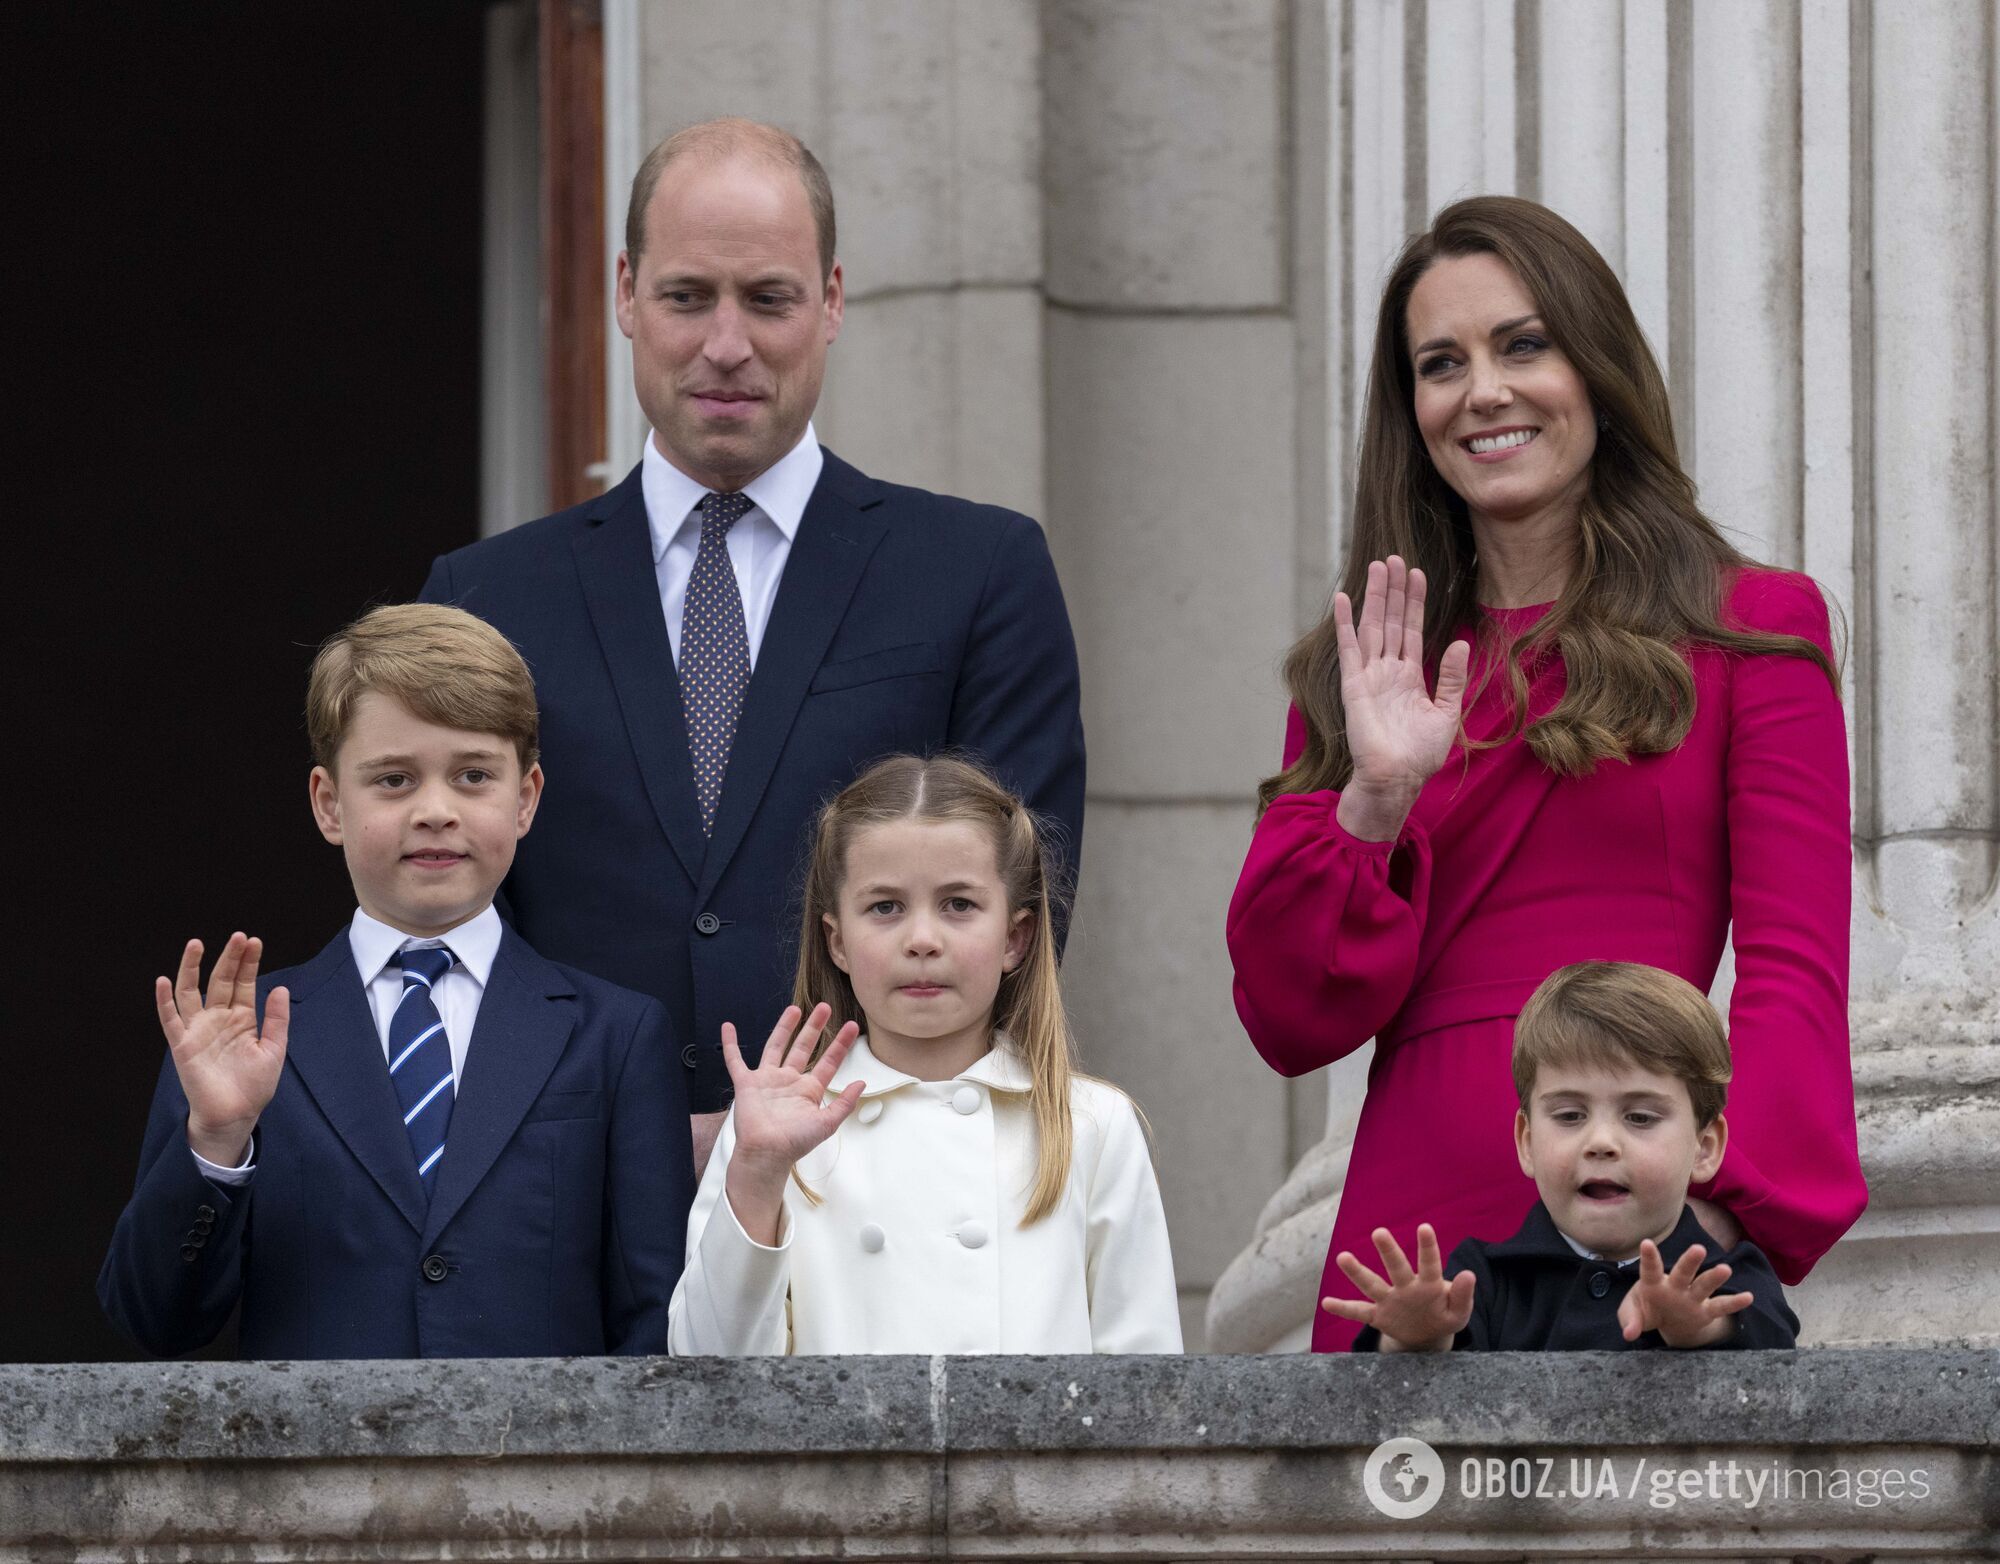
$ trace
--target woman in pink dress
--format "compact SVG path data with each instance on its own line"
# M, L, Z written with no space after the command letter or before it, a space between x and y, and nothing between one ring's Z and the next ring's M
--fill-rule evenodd
M1748 1234L1787 1283L1797 1283L1866 1205L1856 1143L1847 1025L1850 837L1845 733L1826 606L1809 578L1752 565L1703 516L1678 462L1665 384L1614 274L1575 228L1531 201L1486 196L1453 204L1403 251L1386 287L1373 351L1345 588L1285 664L1292 702L1281 772L1263 785L1261 817L1227 917L1237 1011L1271 1067L1297 1076L1377 1040L1321 1295L1359 1298L1331 1257L1347 1249L1372 1265L1377 1227L1414 1255L1418 1221L1432 1223L1442 1253L1465 1237L1506 1238L1537 1197L1512 1147L1511 1026L1530 992L1555 968L1588 958L1645 962L1709 988L1733 922L1737 972L1729 1018L1734 1060L1727 1152L1717 1178L1693 1191L1698 1218L1725 1244ZM1315 1309L1314 1350L1345 1349L1358 1327Z

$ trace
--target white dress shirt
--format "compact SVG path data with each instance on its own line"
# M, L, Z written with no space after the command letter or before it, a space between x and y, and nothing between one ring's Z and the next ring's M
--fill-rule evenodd
M743 603L750 662L753 670L793 539L825 462L810 421L801 439L787 455L741 490L755 507L735 522L727 538L727 549ZM680 662L681 633L687 587L698 550L701 519L695 508L709 491L669 462L649 434L641 463L641 482L663 612L676 665Z
M797 1169L821 1201L814 1205L788 1180L777 1245L762 1245L745 1234L724 1192L735 1141L734 1110L723 1125L691 1211L685 1269L670 1306L669 1349L677 1355L880 1353L1179 1353L1182 1349L1177 1290L1161 1199L1143 1129L1131 1100L1108 1083L1081 1077L1072 1082L1073 1149L1067 1189L1056 1209L1027 1228L1020 1225L1035 1177L1037 1140L1026 1061L1004 1040L954 1080L923 1082L880 1063L861 1039L836 1071L829 1096L856 1078L866 1083L857 1108Z
M390 1023L405 991L400 969L390 962L404 950L449 945L456 961L430 992L444 1025L452 1065L454 1094L463 1077L468 1046L501 939L502 924L491 903L481 913L438 938L415 938L379 921L357 908L349 928L350 948L373 1015L386 1066L388 1059ZM192 1152L202 1175L219 1184L242 1184L254 1173L254 1139L240 1167L223 1168Z

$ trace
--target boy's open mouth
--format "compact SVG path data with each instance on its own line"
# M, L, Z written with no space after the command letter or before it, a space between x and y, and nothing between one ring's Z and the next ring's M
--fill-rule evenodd
M1580 1186L1580 1193L1585 1199L1604 1201L1614 1200L1623 1198L1629 1194L1627 1187L1614 1181L1606 1180L1591 1180Z

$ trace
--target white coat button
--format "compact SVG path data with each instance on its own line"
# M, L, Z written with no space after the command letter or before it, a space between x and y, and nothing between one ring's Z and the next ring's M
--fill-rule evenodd
M960 1226L956 1235L963 1246L969 1249L981 1248L987 1240L987 1233L983 1224L977 1221L968 1221Z
M960 1086L953 1094L951 1101L954 1109L961 1115L971 1115L978 1111L981 1104L981 1095L977 1087L968 1084Z
M861 1103L857 1111L858 1121L864 1124L873 1124L882 1114L882 1103L878 1100L866 1100Z
M885 1245L885 1233L879 1225L868 1223L861 1228L858 1235L861 1248L868 1253L879 1253Z

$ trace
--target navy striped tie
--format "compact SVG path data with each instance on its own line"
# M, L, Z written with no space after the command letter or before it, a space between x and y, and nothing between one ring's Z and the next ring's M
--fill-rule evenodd
M392 963L401 967L405 990L389 1026L389 1066L407 1133L427 1195L433 1190L455 1099L455 1087L449 1042L431 988L452 966L455 958L448 947L407 948Z

